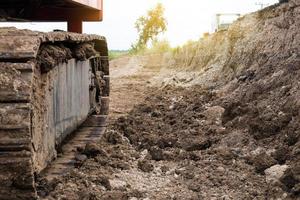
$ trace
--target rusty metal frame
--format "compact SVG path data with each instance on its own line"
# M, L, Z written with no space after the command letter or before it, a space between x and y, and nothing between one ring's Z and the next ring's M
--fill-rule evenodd
M60 3L55 3L51 4L51 1L45 1L44 4L42 0L40 4L33 3L36 1L30 1L31 3L16 5L10 4L11 7L10 9L14 9L15 5L19 10L23 5L25 12L22 16L14 15L8 16L7 21L15 21L14 19L20 19L28 21L47 22L59 22L64 21L68 22L68 31L73 32L82 33L82 21L102 21L103 17L103 0L61 0ZM10 0L5 0L6 2L10 3Z
M98 10L102 10L102 1L100 0L66 0L68 1L72 3L73 3L89 7L89 8L93 8Z
M68 23L68 31L73 32L82 33L82 22L85 21L102 21L103 17L103 0L64 0L67 2L76 5L74 8L41 8L37 11L36 12L34 18L33 16L33 20L44 21L67 21Z

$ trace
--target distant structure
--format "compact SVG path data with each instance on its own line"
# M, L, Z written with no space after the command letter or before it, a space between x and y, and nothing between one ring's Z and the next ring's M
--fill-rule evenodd
M215 23L213 28L215 33L216 32L222 30L227 30L231 24L241 16L241 14L237 13L217 13L215 17Z
M260 9L262 9L270 5L267 3L260 2L256 2L255 5L260 6Z

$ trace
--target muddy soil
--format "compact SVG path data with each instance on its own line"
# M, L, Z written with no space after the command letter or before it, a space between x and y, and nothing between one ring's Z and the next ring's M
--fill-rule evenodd
M119 118L115 123L111 125L101 141L86 147L80 154L85 155L88 159L69 174L55 183L50 194L55 199L298 199L299 171L299 148L298 135L291 138L279 132L276 136L257 137L245 123L235 127L235 120L228 120L228 108L223 105L226 101L220 103L216 93L195 87L187 89L177 88L167 88L153 92L145 98L144 102L135 107L127 116ZM266 169L276 165L282 166L285 164L289 166L284 175L278 180L267 182ZM237 111L236 116L252 116L252 113ZM272 122L261 125L267 130L273 127ZM294 132L294 127L281 130ZM300 127L291 121L294 126Z
M113 90L115 94L112 99L112 107L116 108L119 104L123 104L121 108L125 113L116 112L113 108L112 117L112 122L106 133L100 141L89 145L84 149L78 150L78 160L82 161L72 172L58 180L41 186L40 193L54 199L299 199L299 168L300 142L299 138L300 118L299 112L300 108L299 99L300 60L295 58L286 61L280 65L275 64L274 59L268 63L269 69L261 68L253 72L243 72L224 87L204 89L199 86L181 88L172 86L160 88L149 88L149 79L159 74L159 70L144 65L133 75L119 76L120 82L113 82ZM129 91L137 91L137 95L132 95L128 97Z
M219 84L188 85L188 87L181 87L173 84L160 86L151 82L160 80L161 67L145 64L143 59L131 58L112 67L112 99L111 122L106 133L100 140L87 145L85 149L78 149L78 166L68 174L50 183L41 181L39 193L49 199L145 199L203 200L286 199L300 199L300 81L299 30L298 22L292 19L299 19L299 1L291 0L289 4L271 7L260 13L259 23L262 28L261 32L244 30L243 26L252 15L240 20L237 24L247 33L241 37L235 35L234 29L223 35L219 33L212 37L221 37L230 44L237 39L240 43L237 48L232 48L229 55L224 55L230 64L219 66L219 72L215 72L219 79L212 79ZM282 28L282 26L287 18L290 25ZM279 37L285 32L287 37ZM258 33L265 33L262 38ZM227 69L227 77L223 77ZM163 74L168 74L165 68ZM202 78L207 78L205 73Z
M61 63L65 63L69 60L73 58L77 60L83 61L97 54L96 50L94 48L94 44L92 43L74 44L65 44L62 43L58 44L43 44L40 49L38 53L37 60L38 64L41 68L41 72L45 73L49 71L59 64Z

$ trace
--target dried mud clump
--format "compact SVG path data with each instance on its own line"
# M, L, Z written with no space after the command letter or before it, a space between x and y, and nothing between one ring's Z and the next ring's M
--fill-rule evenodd
M138 164L139 169L143 171L144 172L149 172L153 171L154 167L149 160L141 160L143 161L139 161Z
M101 155L106 157L107 155L107 154L97 143L93 143L91 142L87 144L86 144L85 148L83 152L83 154L89 157L96 157L97 155Z
M77 60L83 61L90 58L91 57L97 55L97 51L95 50L93 45L89 43L84 43L82 44L76 45L73 50L73 54L74 58L79 59Z
M49 71L55 67L59 64L65 63L69 60L73 58L77 60L83 61L90 58L91 57L97 55L97 53L95 49L94 50L94 45L89 43L75 44L63 44L65 43L54 44L48 43L50 44L44 44L40 47L37 58L37 62L40 67L42 72L45 73Z

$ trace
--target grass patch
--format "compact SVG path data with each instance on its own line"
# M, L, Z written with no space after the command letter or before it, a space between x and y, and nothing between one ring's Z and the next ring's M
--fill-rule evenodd
M130 52L126 50L110 50L109 53L109 60L111 60L119 58L128 54Z

